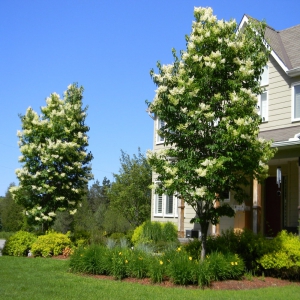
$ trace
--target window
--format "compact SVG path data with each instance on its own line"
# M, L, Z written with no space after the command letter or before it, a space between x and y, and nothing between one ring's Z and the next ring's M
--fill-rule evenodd
M300 84L299 82L293 85L292 86L292 121L300 121Z
M162 215L162 210L163 196L161 195L155 195L156 200L155 207L155 215Z
M262 122L267 122L268 120L268 92L266 91L262 93L262 94L258 96L258 103L257 110L258 108L258 113L260 116L262 120Z
M230 202L230 191L226 190L228 191L221 192L220 197L224 202Z
M269 74L268 65L266 65L263 70L263 73L261 75L260 86L264 86L269 84Z
M165 124L165 122L159 119L157 119L157 130L160 130ZM157 135L156 133L157 137L156 141L157 143L161 143L164 142L164 138L162 137L157 133Z
M177 198L173 195L157 195L156 193L155 198L155 211L154 215L156 216L173 217L175 216L176 217L178 216L177 205Z
M165 214L168 215L173 215L174 208L173 205L173 195L167 195L166 198L166 207Z

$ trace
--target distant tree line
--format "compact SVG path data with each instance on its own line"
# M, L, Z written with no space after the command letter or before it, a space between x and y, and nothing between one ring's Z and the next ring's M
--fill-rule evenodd
M140 152L139 148L138 154L131 157L121 149L121 156L120 160L121 166L118 174L113 174L114 178L113 182L104 177L101 184L97 179L90 187L86 185L84 194L75 214L71 215L68 211L56 211L56 218L51 228L59 232L64 232L71 231L78 235L86 236L93 232L100 231L107 235L117 232L124 233L142 224L145 220L150 219L151 195L151 191L149 187L151 184L151 170L144 155ZM15 184L10 184L4 198L0 198L0 230L5 231L16 231L20 230L37 231L42 229L36 224L28 224L25 209L22 205L16 203L13 199L10 190Z

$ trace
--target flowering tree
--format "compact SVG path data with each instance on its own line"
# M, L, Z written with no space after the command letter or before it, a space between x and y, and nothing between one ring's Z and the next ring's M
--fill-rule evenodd
M19 180L19 186L13 187L10 190L16 202L23 205L25 207L28 218L31 223L42 224L45 230L53 223L57 210L68 210L70 214L76 214L76 208L84 193L88 180L92 178L91 168L89 164L93 157L91 153L86 153L86 148L88 145L88 140L87 133L89 129L85 124L86 112L88 108L82 108L83 88L74 84L69 86L62 100L56 92L52 94L46 100L47 105L41 108L42 113L40 117L30 106L24 116L20 116L22 123L22 131L18 131L19 141L18 143L22 154L18 159L23 164L22 168L16 170L16 174Z
M167 65L157 64L158 74L151 70L152 79L158 87L153 103L147 102L149 110L165 123L158 133L164 139L165 149L158 152L148 151L148 160L157 176L158 183L154 187L157 193L176 194L192 206L197 215L192 221L201 224L202 251L200 256L204 260L206 249L206 240L209 223L217 224L221 216L234 216L234 210L224 202L224 191L233 191L236 200L240 203L246 199L245 187L254 178L261 180L267 175L268 168L267 163L274 153L269 142L258 137L260 118L256 112L257 95L261 93L259 83L263 68L267 62L269 53L263 42L264 25L257 22L249 25L240 32L237 32L237 23L233 20L226 22L218 19L213 14L211 8L195 8L191 34L186 37L187 45L186 51L181 51L181 58L177 56L173 48L174 63Z

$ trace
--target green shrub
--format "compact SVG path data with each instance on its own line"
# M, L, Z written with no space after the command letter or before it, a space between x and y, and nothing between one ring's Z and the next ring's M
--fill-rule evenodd
M128 263L130 258L129 250L127 249L115 248L110 251L111 258L111 262L110 275L112 275L115 279L119 279L120 280L126 277L128 273L127 270Z
M39 256L48 257L54 255L58 255L62 254L64 249L71 246L71 241L67 234L58 233L53 231L49 231L44 235L39 236L36 241L32 244L32 248L31 249L34 256Z
M129 252L128 259L127 273L128 277L139 278L144 278L147 276L149 268L149 259L150 255L143 251L138 250L134 250Z
M86 247L81 247L77 249L73 253L70 258L70 268L72 272L80 272L90 274L104 275L109 274L110 264L110 260L111 260L108 249L102 245L93 245Z
M0 231L0 239L3 239L8 240L9 238L10 237L16 233L17 232L12 232Z
M201 287L209 286L212 279L213 275L210 268L210 264L208 260L205 260L202 262L195 261L196 265L197 263L198 265L194 270L195 273L194 276L197 280L198 285Z
M188 253L188 255L192 257L194 261L195 260L199 260L200 258L202 245L201 247L201 241L198 239L194 239L183 245L184 250Z
M220 252L224 254L229 253L234 253L238 254L240 258L242 258L248 271L253 271L258 272L259 265L257 262L263 255L270 252L274 250L274 246L272 242L266 239L260 234L254 234L251 230L246 230L238 232L234 232L233 230L223 231L220 236L212 236L208 237L207 244L207 254L214 252Z
M36 241L37 237L33 234L25 231L18 231L18 232L11 236L10 236L6 242L3 252L5 254L13 256L27 256L29 251L32 247L32 244Z
M175 284L183 285L192 284L196 282L197 280L195 274L195 269L196 265L195 262L192 257L187 254L183 249L182 247L178 247L176 251L172 251L171 253L165 255L170 257L166 259L168 263L167 266L167 273L168 275Z
M239 258L237 254L226 253L225 255L219 252L212 252L206 259L209 264L210 273L211 275L211 279L217 281L221 280L236 279L240 279L243 275L245 271L245 266L243 260Z
M125 237L125 234L123 233L112 233L109 237L112 239L119 241L120 239Z
M149 276L153 284L154 283L161 283L166 275L166 261L164 258L164 257L157 255L153 256L149 259Z
M177 229L175 225L171 222L166 222L166 223L146 221L141 225L134 230L132 237L132 243L136 246L140 244L144 244L153 246L156 251L160 252L165 250L169 248L175 247L179 244L177 236Z
M273 276L280 276L281 278L296 279L300 279L300 241L299 237L285 231L281 231L274 239L272 242L274 250L263 256L258 260L262 267L267 271L266 274Z

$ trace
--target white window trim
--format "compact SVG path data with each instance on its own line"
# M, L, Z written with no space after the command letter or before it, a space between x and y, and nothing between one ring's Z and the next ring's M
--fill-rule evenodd
M163 195L161 196L157 194L155 194L154 197L155 201L154 206L154 216L163 216L164 206L163 208L164 199ZM158 212L158 198L161 197L162 197L162 199L161 212Z
M267 93L266 94L267 99L266 102L266 108L267 106L266 114L263 120L262 112L261 95L261 94L259 95L258 96L258 104L257 109L258 107L258 113L261 117L263 123L266 122L268 122L268 118L269 104L269 95L267 90L265 91L263 91L262 94Z
M295 86L296 86L300 85L300 82L296 82L291 84L291 103L292 101L291 105L292 109L291 110L291 118L292 122L300 121L300 116L299 118L295 118L294 116L295 110L294 112L295 104Z
M178 217L178 200L176 196L174 194L173 197L173 211L171 214L166 212L167 205L166 207L166 205L168 196L164 194L161 196L162 198L162 211L161 213L157 212L158 208L158 198L160 197L158 194L154 194L154 202L155 200L154 207L154 217L162 217L169 218Z
M228 198L224 199L224 203L225 202L229 203L230 201L230 190L228 193Z
M269 85L269 67L270 66L266 65L264 66L264 70L262 74L261 73L261 78L266 72L266 82L263 83L260 79L260 85L261 87Z
M156 120L156 144L163 144L164 142L164 138L163 138L159 135L157 131L161 128L161 122L162 122L158 117Z

